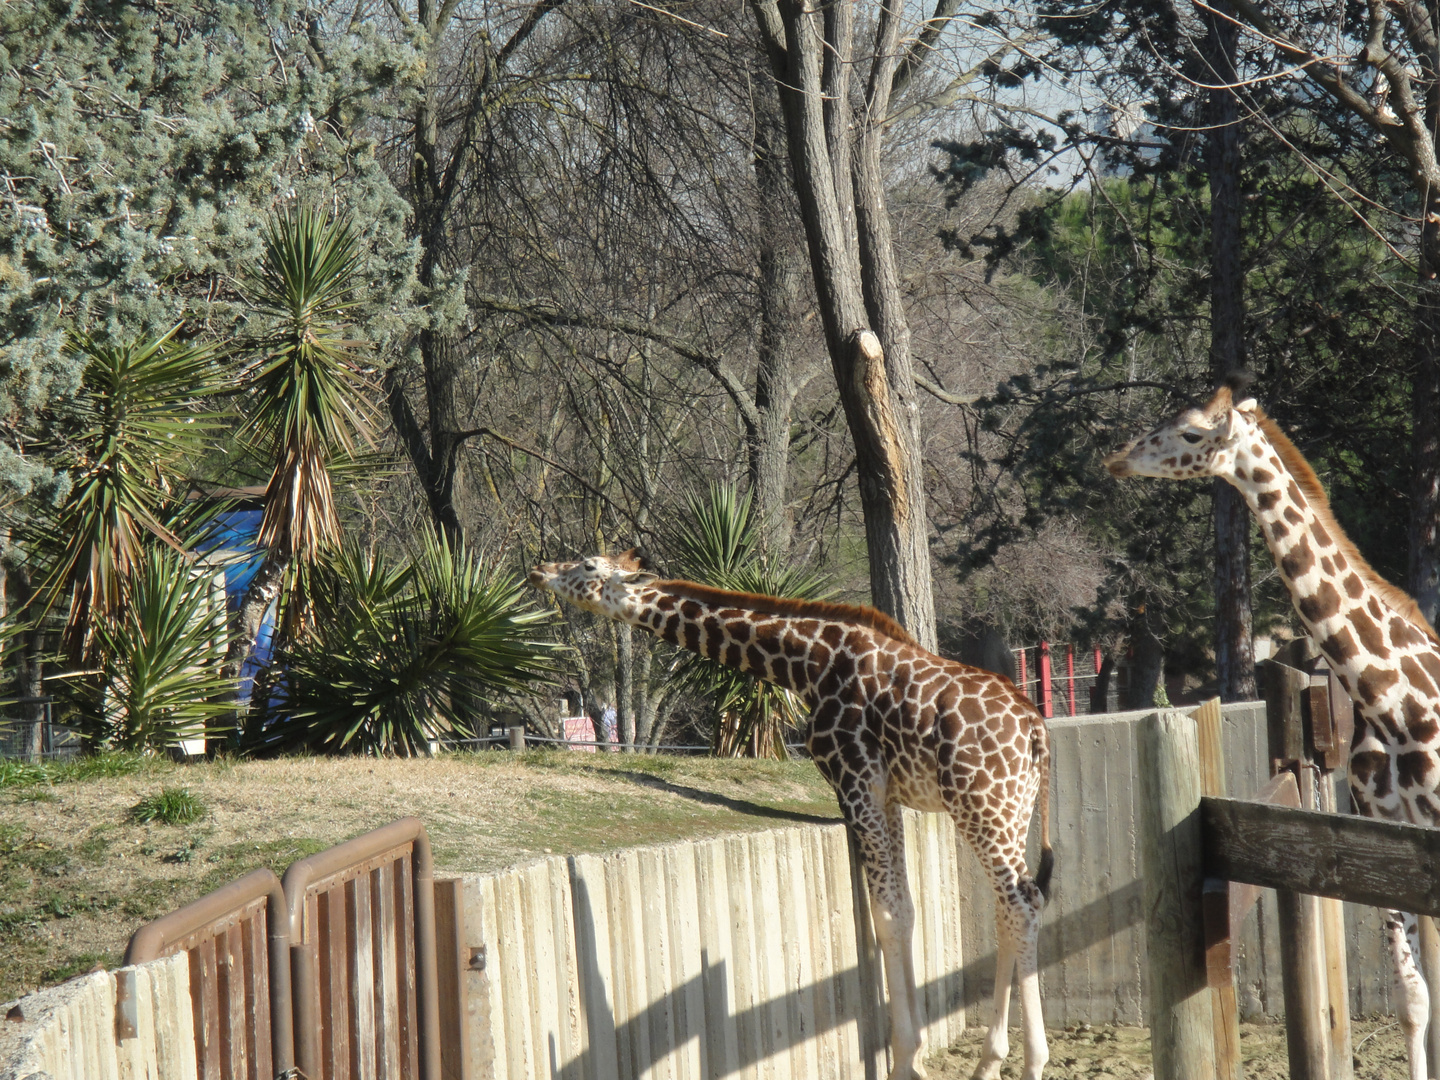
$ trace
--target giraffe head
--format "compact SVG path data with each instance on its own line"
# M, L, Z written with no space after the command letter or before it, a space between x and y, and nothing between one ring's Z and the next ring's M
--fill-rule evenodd
M598 555L572 562L560 563L542 563L531 570L527 578L529 584L535 588L548 591L584 609L605 616L623 618L634 606L639 587L657 578L644 557L636 548L610 557Z
M1136 475L1172 479L1182 479L1210 475L1225 475L1235 467L1236 448L1256 424L1257 402L1251 397L1236 401L1238 390L1243 389L1244 381L1235 380L1218 388L1210 400L1202 406L1184 409L1171 419L1106 457L1103 464L1117 477Z

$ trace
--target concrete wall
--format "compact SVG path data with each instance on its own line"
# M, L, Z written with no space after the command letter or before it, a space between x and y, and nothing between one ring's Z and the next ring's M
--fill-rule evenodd
M196 1080L197 1072L187 957L181 955L122 970L135 981L135 1037L118 1039L116 1019L117 972L96 972L26 997L8 1007L7 1022L0 1022L0 1080Z

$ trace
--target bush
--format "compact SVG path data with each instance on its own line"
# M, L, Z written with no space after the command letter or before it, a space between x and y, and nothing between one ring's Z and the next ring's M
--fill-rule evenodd
M313 606L307 634L285 646L276 657L273 697L252 719L245 743L251 750L426 754L433 739L470 736L478 697L486 691L514 689L545 679L553 669L555 646L534 636L535 629L551 616L528 606L523 589L474 559L463 544L453 549L444 537L431 534L412 564L397 569L348 547L314 576L308 599Z

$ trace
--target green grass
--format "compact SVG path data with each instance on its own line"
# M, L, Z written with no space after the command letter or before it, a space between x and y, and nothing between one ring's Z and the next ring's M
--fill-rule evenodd
M107 752L68 760L38 763L12 760L0 760L0 789L9 788L23 789L72 782L121 777L140 773L161 771L174 767L172 763L130 752Z
M138 823L160 822L171 825L186 825L202 819L207 811L205 804L186 787L165 787L159 794L143 798L131 808L131 819Z

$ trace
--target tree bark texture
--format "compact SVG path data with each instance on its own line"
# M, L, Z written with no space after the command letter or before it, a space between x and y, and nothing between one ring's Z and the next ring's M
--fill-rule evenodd
M796 237L800 231L785 160L785 134L778 96L767 79L757 79L754 169L759 193L761 221L758 292L760 329L758 337L754 422L746 421L749 479L758 523L761 551L769 557L783 560L789 549L791 530L786 501L792 408L800 383L796 350L800 309L803 293L803 259Z
M289 557L279 552L271 552L266 556L251 581L232 620L233 633L227 649L222 671L223 677L234 685L238 703L238 685L244 665L254 647L265 615L280 593L285 571L289 564Z
M927 648L936 647L920 444L907 325L894 265L879 154L898 57L898 23L888 8L878 26L869 85L861 96L851 82L856 69L853 4L843 1L821 7L813 0L752 0L752 8L779 88L795 188L798 194L827 348L854 446L868 549L872 601L897 619Z
M1211 203L1211 371L1216 383L1245 366L1241 172L1241 130L1238 103L1230 86L1237 82L1236 59L1238 29L1229 0L1218 0L1206 13L1205 80L1219 88L1208 91L1209 124L1205 140ZM1215 541L1214 584L1216 611L1215 651L1219 694L1224 702L1256 698L1249 548L1250 516L1239 492L1226 482L1216 480L1213 495Z
M1155 692L1163 677L1163 643L1151 624L1152 620L1147 613L1141 612L1134 617L1129 636L1133 653L1130 668L1124 709L1147 709L1154 705Z

